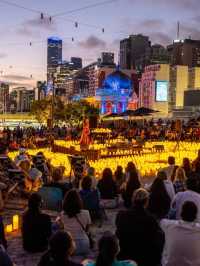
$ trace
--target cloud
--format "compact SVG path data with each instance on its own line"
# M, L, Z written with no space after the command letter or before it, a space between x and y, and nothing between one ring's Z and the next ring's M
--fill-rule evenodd
M172 43L172 39L169 35L162 32L153 32L148 35L150 35L150 39L152 42L153 43L158 43L163 45L167 45L171 43Z
M23 81L32 80L32 78L27 76L15 75L4 75L3 78L6 79L18 81Z
M40 17L36 17L36 18L29 19L24 22L25 25L29 27L42 28L42 29L51 30L55 30L57 27L55 20L51 19L51 22L49 17L44 17L42 20Z
M25 36L38 37L40 36L39 32L34 31L29 28L28 27L24 25L25 26L20 26L17 30L16 32L17 34Z
M138 22L138 26L140 26L142 28L154 28L152 27L158 28L163 27L165 23L164 22L163 20L159 19L147 19L145 20L144 20L139 23Z
M79 42L78 45L83 48L86 49L104 48L106 47L106 42L97 37L93 35L90 36L84 41Z
M0 59L1 59L5 58L9 55L5 53L0 53Z
M197 11L200 6L200 1L198 0L167 0L169 1L163 0L129 0L129 2L135 4L136 2L147 5L160 5L168 7L175 8L180 8L186 10L192 10Z

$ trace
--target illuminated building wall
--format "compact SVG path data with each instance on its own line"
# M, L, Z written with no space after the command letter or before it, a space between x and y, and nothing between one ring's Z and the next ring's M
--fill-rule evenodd
M133 85L131 80L127 75L122 72L118 70L116 70L116 71L106 77L101 87L96 90L96 98L100 105L100 110L101 114L114 113L121 113L127 110L128 102L133 92Z
M159 65L153 65L145 67L145 71L142 75L139 85L139 106L141 107L145 107L154 109L159 111L159 112L163 114L167 114L168 112L168 97L164 99L161 99L157 98L156 100L157 94L156 96L157 91L157 87L159 83L156 82L161 80L161 84L166 84L165 89L167 92L166 91L162 92L168 96L169 78L169 65L167 64L161 64Z

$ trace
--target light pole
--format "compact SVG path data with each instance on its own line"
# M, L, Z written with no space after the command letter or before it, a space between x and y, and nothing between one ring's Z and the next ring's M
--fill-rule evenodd
M55 82L57 78L57 73L53 73L52 76L52 94L51 109L51 125L52 129L54 125L54 117L55 101Z

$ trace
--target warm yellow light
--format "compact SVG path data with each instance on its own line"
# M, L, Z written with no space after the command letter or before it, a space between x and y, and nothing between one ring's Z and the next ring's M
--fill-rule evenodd
M7 225L5 230L7 234L8 233L11 233L13 230L13 226L14 225L10 224L8 225Z
M18 215L14 215L13 218L13 230L18 230L19 228L19 216Z

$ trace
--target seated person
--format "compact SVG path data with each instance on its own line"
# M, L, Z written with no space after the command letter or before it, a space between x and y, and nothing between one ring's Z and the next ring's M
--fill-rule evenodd
M19 167L22 171L24 176L24 181L25 189L27 192L36 191L41 187L42 183L41 176L42 178L42 173L37 169L33 167L31 167L31 165L30 161L26 160L19 162Z
M81 266L81 264L76 263L70 260L71 254L72 256L74 252L76 247L74 242L71 236L68 232L60 231L56 232L51 238L49 242L49 250L42 256L38 265L39 266Z
M80 191L80 195L82 199L83 203L83 207L89 211L92 219L94 221L97 219L101 219L100 199L100 194L98 190L96 189L92 189L92 179L88 176L86 176L82 181L82 188Z
M49 166L43 153L42 152L38 152L36 156L33 157L33 161L34 167L38 169L41 173L42 171L42 179L44 184L48 183L50 174L50 171Z
M63 212L61 216L62 217L59 217L64 226L64 229L70 232L76 244L76 255L81 255L88 254L88 253L90 249L90 244L88 236L86 232L90 231L89 230L89 226L91 225L91 220L90 215L88 211L83 209L83 203L78 192L75 190L71 190L66 193L63 204Z
M48 246L48 242L49 238L51 235L51 220L49 215L42 213L40 209L42 204L42 201L41 196L36 193L33 193L30 197L28 203L28 210L23 214L22 221L22 234L23 246L26 251L31 252L42 252L46 250Z
M133 261L129 260L119 261L117 260L117 256L119 252L120 248L119 246L119 242L116 236L111 234L112 233L106 232L108 233L104 233L104 234L99 241L98 246L98 253L97 257L96 262L89 260L84 261L83 264L85 266L93 266L98 265L105 266L109 265L116 266L137 266L137 264Z
M44 186L49 187L54 187L58 188L62 190L63 197L63 199L65 195L72 187L71 183L69 183L63 182L63 176L62 169L60 168L56 168L53 170L52 177L52 181Z
M162 261L162 266L169 266L180 265L184 266L189 265L196 265L194 266L200 265L200 255L199 251L200 241L200 224L195 222L197 218L197 214L198 210L194 202L190 201L186 201L182 207L181 216L181 220L171 220L165 219L161 220L161 226L165 234L165 244Z
M105 208L115 208L117 205L117 186L115 181L114 181L112 172L110 168L106 168L103 172L102 177L99 181L97 186L100 192L101 200L102 203Z

